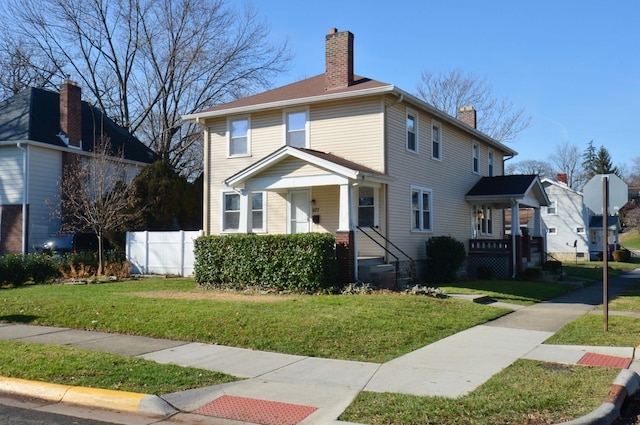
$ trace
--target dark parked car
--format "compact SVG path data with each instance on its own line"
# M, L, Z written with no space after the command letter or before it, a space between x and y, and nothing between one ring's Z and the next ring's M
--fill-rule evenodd
M44 253L52 255L63 255L70 252L87 251L98 251L98 244L97 235L90 233L70 233L68 234L60 234L52 235L50 239L43 244L42 251Z

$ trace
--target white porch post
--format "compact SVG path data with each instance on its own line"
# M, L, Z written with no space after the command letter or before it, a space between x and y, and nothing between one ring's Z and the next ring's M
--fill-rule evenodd
M512 201L512 208L511 228L512 250L512 278L515 278L517 270L517 256L516 235L518 235L520 231L519 205L517 201Z
M251 201L252 195L251 197L252 192L250 190L242 189L240 192L240 208L239 229L239 233L247 234L251 232L252 228L252 216L251 212L252 208Z
M542 222L541 215L540 207L538 207L534 209L534 222L533 235L531 236L538 237L542 236L541 229L542 228L541 223Z
M339 220L338 231L352 231L352 222L351 218L352 214L352 194L353 190L350 184L341 184L340 187L339 212Z

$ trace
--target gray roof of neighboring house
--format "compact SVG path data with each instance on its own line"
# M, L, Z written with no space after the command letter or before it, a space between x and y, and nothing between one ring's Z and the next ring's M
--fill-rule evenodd
M39 142L62 148L68 147L58 136L61 132L60 123L60 97L59 93L36 88L29 89L0 102L0 141L23 141L27 140ZM123 152L125 159L145 163L152 163L160 159L158 155L125 129L121 127L95 107L83 101L82 106L82 151L89 152L93 151L94 140L98 140L101 133L109 137L113 150Z
M596 229L603 227L603 218L601 214L597 216L591 216L589 223L589 228ZM607 219L608 228L615 228L619 227L620 223L618 216L608 216Z

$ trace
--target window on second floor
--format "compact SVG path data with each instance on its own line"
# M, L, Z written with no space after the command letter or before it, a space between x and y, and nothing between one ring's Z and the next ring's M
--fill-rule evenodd
M432 217L431 213L432 209L432 193L430 189L416 186L411 186L411 231L432 231Z
M550 205L548 206L547 207L547 211L546 211L548 215L556 215L557 213L557 201L553 200L554 201L550 201Z
M308 147L308 119L306 110L289 111L285 113L286 139L286 145L302 148Z
M250 149L250 119L247 117L243 117L239 118L233 118L228 121L228 132L229 136L228 145L228 156L244 156L249 155Z
M406 149L413 152L418 152L418 123L417 114L411 110L407 110L406 119Z
M473 162L472 169L474 173L479 173L480 171L480 163L479 165L480 157L480 149L478 144L477 143L473 143L472 150L472 160Z
M433 122L432 127L432 158L440 160L442 156L442 151L441 153L442 148L441 137L442 137L441 132L441 128L439 124Z

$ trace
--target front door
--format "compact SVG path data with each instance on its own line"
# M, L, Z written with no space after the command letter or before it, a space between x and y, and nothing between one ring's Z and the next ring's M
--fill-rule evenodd
M308 190L289 191L289 233L293 234L298 233L306 233L310 231L309 215L310 213L310 195Z

